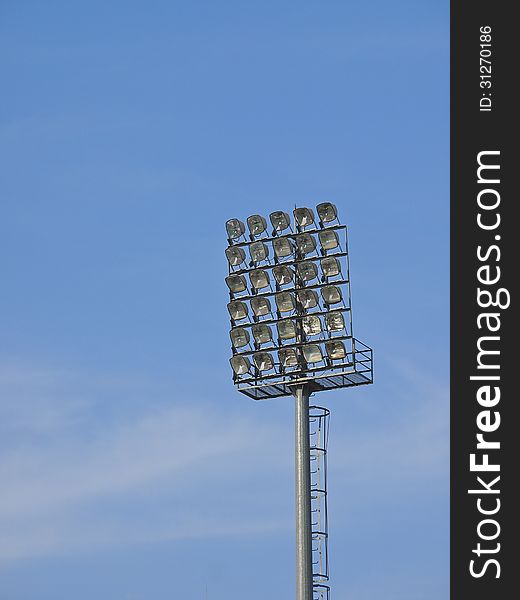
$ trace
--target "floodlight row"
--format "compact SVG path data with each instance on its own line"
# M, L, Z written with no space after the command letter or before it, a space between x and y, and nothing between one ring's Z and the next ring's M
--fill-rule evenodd
M245 249L247 245L250 260L249 267L270 261L271 253L275 263L291 261L297 259L303 259L319 253L323 256L327 256L332 251L341 251L340 239L336 229L327 229L317 232L317 239L315 234L308 232L287 236L244 243L242 246L230 245L225 252L230 268L243 267L248 264Z
M313 285L313 282L320 281L323 285L335 278L342 276L341 264L338 258L334 256L328 256L316 261L310 260L300 261L292 265L281 264L271 267L256 268L243 272L230 273L225 279L227 286L233 295L247 293L254 295L262 290L271 289L272 277L277 289L285 286L298 287ZM246 273L249 279L249 286L246 278Z
M327 335L329 339L334 336L339 338L348 337L343 311L332 311L320 316L316 314L311 314L295 319L284 319L271 323L260 322L252 324L251 328L241 325L232 327L230 334L233 352L244 353L251 353L253 346L257 349L266 344L281 346L301 345L310 338L323 337Z
M343 279L337 279L333 281L321 281L303 286L295 284L289 285L285 287L276 285L274 290L270 284L268 288L258 290L251 286L250 292L247 289L240 293L230 291L230 301L236 300L249 301L264 297L269 298L275 305L279 305L276 296L281 303L284 297L278 295L284 292L292 293L295 301L296 310L305 308L305 303L311 304L306 308L313 308L320 305L320 294L324 288L343 286L349 282ZM313 290L317 295L318 301L315 306L313 300L316 295L304 293ZM325 298L331 298L331 292L328 288L325 293ZM329 305L335 303L327 301L322 302L326 309ZM300 306L298 296L301 291L300 297L304 299ZM340 287L340 292L343 293L344 288Z
M274 236L291 229L291 220L287 212L280 211L274 211L269 217L273 230L272 235ZM295 208L293 212L297 231L300 231L308 227L316 224L316 219L312 209L304 207L305 208ZM261 215L252 215L246 219L251 241L265 234L267 235L267 220ZM322 229L326 224L337 220L337 210L335 205L325 201L324 203L318 204L316 208L319 220L319 225ZM245 236L245 224L239 219L234 218L226 221L226 229L230 245Z
M253 296L247 301L243 299L235 299L230 301L227 306L232 323L243 321L249 318L249 307L251 307L253 320L257 321L263 317L275 319L275 313L280 320L283 314L287 316L294 314L304 315L314 309L321 310L320 299L315 289L304 288L293 291L281 291L274 293L272 297L268 295ZM328 284L320 288L322 302L326 310L332 310L339 305L344 306L342 290L338 285ZM274 306L270 302L274 297Z
M273 371L282 375L289 373L304 370L312 370L321 364L326 367L331 367L346 360L350 353L347 349L344 342L340 340L332 339L322 344L318 343L311 343L298 347L282 348L277 351L277 361L273 353L263 350L253 353L251 362L248 356L237 354L230 359L230 363L235 376L239 378L246 376L258 377Z

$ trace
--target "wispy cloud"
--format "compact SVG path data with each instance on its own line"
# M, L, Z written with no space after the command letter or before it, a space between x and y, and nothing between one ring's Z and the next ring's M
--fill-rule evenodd
M406 479L413 481L420 477L436 478L445 476L448 471L449 449L449 390L443 382L411 364L391 362L393 385L382 392L386 401L375 408L379 411L386 411L386 417L381 424L374 426L369 430L350 430L334 447L334 452L338 454L341 468L353 474L356 478L365 480L372 477L374 468L380 472L378 477L390 477L397 482Z
M0 560L133 543L206 536L251 535L292 529L292 436L276 422L264 424L232 414L227 416L194 400L177 405L156 401L134 403L132 410L125 410L119 396L123 388L131 405L132 394L157 397L152 385L125 378L107 378L53 369L6 365L0 368L0 411L8 443L3 443L3 457L0 461ZM406 380L411 394L422 393L422 400L415 409L388 427L364 428L333 439L331 466L337 495L355 480L378 486L398 465L401 480L415 481L425 473L440 472L446 467L445 391L435 386L416 370L396 369L398 376ZM117 416L105 411L111 400L117 405Z
M5 444L0 466L0 538L0 558L11 558L99 545L111 545L134 541L192 536L247 533L269 530L269 520L258 523L240 519L226 520L226 513L216 518L205 515L204 496L213 495L212 503L229 488L239 473L248 473L250 462L275 461L266 449L271 436L279 434L275 426L264 427L240 418L223 418L222 414L198 403L168 406L153 401L136 411L119 411L118 418L105 419L99 412L99 398L74 400L73 389L82 385L82 374L11 366L0 369L0 391L4 433L17 433L10 445ZM169 526L150 511L150 505L169 504ZM132 513L138 511L143 511L138 521Z

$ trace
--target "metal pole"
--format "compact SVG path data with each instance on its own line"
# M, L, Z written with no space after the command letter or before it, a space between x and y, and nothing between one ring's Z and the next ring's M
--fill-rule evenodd
M309 390L307 386L300 386L295 389L295 446L296 520L296 600L313 600L312 544L311 517L310 459L309 422Z

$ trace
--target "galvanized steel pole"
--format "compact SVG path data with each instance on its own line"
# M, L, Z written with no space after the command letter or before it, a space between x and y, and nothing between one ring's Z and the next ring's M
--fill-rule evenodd
M310 459L309 420L309 386L299 386L294 390L295 402L295 449L296 517L296 600L313 600L312 542L311 519Z

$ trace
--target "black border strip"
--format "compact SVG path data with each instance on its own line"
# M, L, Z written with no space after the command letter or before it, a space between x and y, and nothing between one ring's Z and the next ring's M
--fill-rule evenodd
M515 143L518 115L516 91L518 49L513 31L519 27L513 16L514 3L468 0L451 3L451 394L451 600L497 600L514 597L518 550L516 509L519 504L517 480L519 469L515 458L520 455L514 439L520 437L517 414L520 397L514 386L517 354L513 317L515 309L518 247L515 242L517 206L520 202L518 190L513 189L519 170ZM503 306L479 306L477 288L485 290ZM500 449L477 449L477 433L482 433L486 441L500 442ZM476 465L485 462L499 466L501 471L471 470L470 462L473 453ZM495 170L483 168L478 178L479 154L483 152L497 152L501 154L480 154L480 162L501 166ZM482 224L493 225L500 214L500 224L494 229L484 229L478 225L479 212ZM493 284L479 282L478 277L492 279L498 275L497 266L500 270L500 280ZM481 203L491 205L494 198L500 201L495 209L479 207L479 195ZM482 354L478 363L479 346L501 354ZM492 407L496 387L500 388L500 401ZM499 376L501 380L471 379L471 377ZM489 332L489 325L497 327L499 318L500 328L495 332ZM483 313L496 313L498 317L486 319ZM489 295L483 292L480 304L484 305ZM486 388L491 392L486 407ZM512 303L505 309L509 293ZM487 492L478 477L490 488ZM482 432L478 424L490 430ZM483 339L494 335L499 339Z

